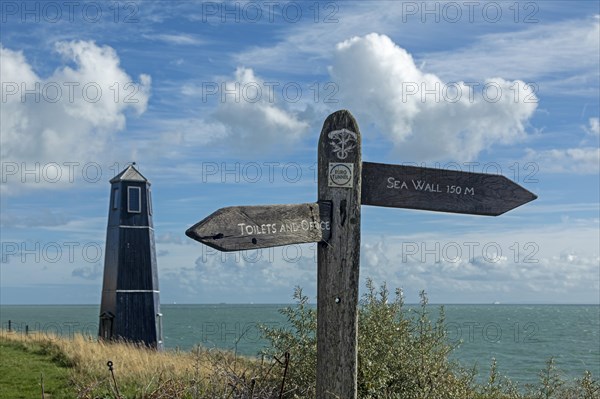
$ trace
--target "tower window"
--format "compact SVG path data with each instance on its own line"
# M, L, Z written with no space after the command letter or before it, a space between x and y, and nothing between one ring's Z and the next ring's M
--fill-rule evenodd
M147 199L148 211L149 215L152 215L152 204L151 191L149 187L147 190Z
M128 212L133 213L141 213L141 191L140 187L128 187Z
M113 191L113 203L112 208L114 209L118 209L119 207L119 190L118 188L114 188Z

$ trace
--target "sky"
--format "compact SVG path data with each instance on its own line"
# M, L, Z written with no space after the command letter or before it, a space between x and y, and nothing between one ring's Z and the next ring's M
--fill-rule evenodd
M403 291L407 302L418 302L418 292L425 289L431 303L600 303L600 84L599 3L595 1L471 1L467 2L359 1L290 1L176 2L119 0L115 2L37 2L3 1L0 6L1 154L1 215L0 304L100 304L111 178L132 162L151 181L161 303L289 303L296 285L316 301L316 243L224 254L185 237L184 230L223 206L291 204L317 201L316 166L318 137L327 115L348 108L359 124L365 161L501 174L538 195L538 199L498 217L467 215L362 206L360 288L367 278Z

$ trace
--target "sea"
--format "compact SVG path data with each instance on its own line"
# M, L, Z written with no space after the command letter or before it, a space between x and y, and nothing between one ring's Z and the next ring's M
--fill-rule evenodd
M446 328L448 335L448 342L456 346L450 357L468 370L475 367L478 372L476 379L480 382L485 381L489 373L491 362L496 359L498 372L521 385L538 383L541 370L545 368L548 360L553 358L563 380L581 378L585 370L589 370L597 381L600 377L600 305L498 305L445 305ZM234 351L241 355L254 356L269 344L261 338L260 325L276 328L287 328L286 318L278 311L288 305L259 304L237 305L228 304L202 305L163 304L160 309L163 315L163 341L166 349L190 350L196 345ZM0 326L5 330L10 326L13 331L24 334L26 329L31 334L57 334L71 338L75 333L96 336L98 331L99 305L0 305ZM428 305L433 319L438 316L439 305Z

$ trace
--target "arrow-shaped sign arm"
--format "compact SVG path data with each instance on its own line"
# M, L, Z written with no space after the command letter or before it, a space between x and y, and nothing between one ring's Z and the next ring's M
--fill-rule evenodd
M505 176L501 175L500 179L505 184L501 184L501 188L498 189L498 201L504 201L504 207L498 207L498 213L493 216L498 216L509 211L534 200L536 200L538 196L525 188L514 182Z
M363 162L362 167L362 195L361 204L366 205L425 210L456 213L497 216L536 199L536 195L502 175L487 174L431 168Z
M191 238L218 250L226 252L323 241L329 239L331 228L330 219L331 207L327 202L286 205L240 206L221 208L187 230L186 235Z

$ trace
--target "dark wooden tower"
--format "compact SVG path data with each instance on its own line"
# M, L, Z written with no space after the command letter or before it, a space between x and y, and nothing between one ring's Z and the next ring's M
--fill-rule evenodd
M125 340L144 344L158 349L162 349L162 315L160 311L158 279L152 213L150 183L132 164L112 179L106 242L104 276L100 313L99 338L107 340Z

